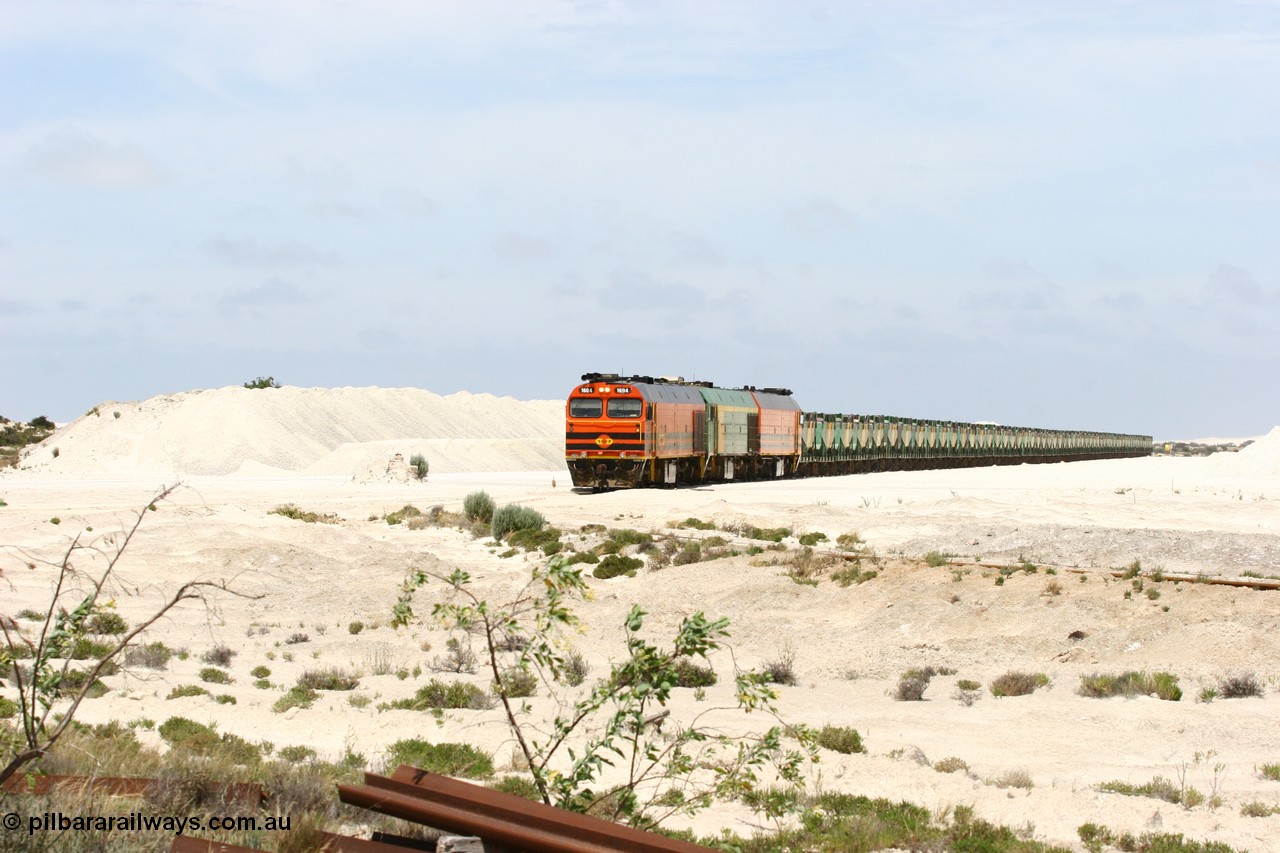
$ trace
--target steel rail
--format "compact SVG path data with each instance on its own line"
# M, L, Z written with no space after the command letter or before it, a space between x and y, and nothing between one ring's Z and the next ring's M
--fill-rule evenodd
M707 853L709 848L554 807L414 768L403 764L389 777L365 773L365 786L339 786L339 798L346 803L462 835L470 835L533 853Z

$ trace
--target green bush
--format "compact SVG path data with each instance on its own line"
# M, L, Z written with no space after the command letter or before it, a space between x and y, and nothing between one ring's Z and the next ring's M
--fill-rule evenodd
M400 509L384 516L385 521L389 525L398 525L407 519L411 519L416 518L422 515L422 511L411 505L406 505Z
M7 697L0 696L0 720L9 719L16 717L19 711L19 706L15 701Z
M950 555L942 552L935 551L931 551L924 555L924 562L931 567L941 567L948 563Z
M242 384L244 388L254 390L258 389L279 388L279 386L274 378L270 376L258 377L250 381Z
M172 717L160 725L157 731L161 738L173 748L184 748L194 752L204 753L214 749L220 740L213 726L199 723L184 717Z
M561 545L560 541L561 531L553 527L531 528L520 529L512 532L508 540L509 544L514 547L521 547L527 552L542 549L548 556L559 551Z
M495 504L492 498L484 491L469 493L464 500L464 514L468 520L473 522L488 523L492 521L495 510Z
M357 635L363 631L365 626L363 622L359 620L356 620L349 623L348 630L350 635Z
M429 469L429 465L425 457L420 454L413 454L410 458L409 464L418 480L424 480L427 476Z
M140 666L161 671L166 668L169 661L174 652L161 642L156 641L140 646L130 647L125 654L125 665L130 666Z
M595 578L606 579L622 575L634 577L636 570L642 567L643 561L637 558L624 556L616 554L610 554L602 559L592 573Z
M718 678L711 666L699 664L689 658L678 658L673 664L678 687L696 688L710 686L717 683Z
M233 682L232 678L228 673L221 669L214 667L207 667L200 670L199 676L201 680L208 683L223 684L229 684Z
M105 635L120 635L128 632L129 626L126 620L113 610L105 610L94 614L87 622L87 630L94 634Z
M517 504L508 504L495 511L492 520L492 535L494 539L501 540L509 534L519 530L540 529L546 525L546 520L540 513L533 509Z
M264 665L258 665L251 670L250 674L255 678L268 678L271 674L271 670Z
M523 698L535 696L537 690L537 677L531 672L515 667L506 669L502 673L502 682L508 698ZM496 680L493 686L495 694L499 693Z
M305 686L297 685L285 692L273 705L273 712L282 713L296 707L305 709L310 707L315 700L319 698L319 694L314 690Z
M490 778L494 772L492 759L489 755L467 744L453 743L432 744L420 739L404 739L391 744L387 753L388 766L407 764L417 768L444 775L480 779Z
M1280 781L1280 763L1263 764L1260 770L1263 777L1272 781Z
M817 744L822 748L845 754L862 753L866 751L859 732L851 727L825 725L817 733Z
M828 541L826 534L821 532L812 532L810 533L801 534L798 538L801 545L811 547L821 542Z
M82 637L76 641L69 657L74 660L100 659L114 649L110 643L93 640L86 637Z
M166 698L171 700L181 698L207 695L211 693L206 689L197 685L181 685L173 688Z
M283 760L293 763L297 763L314 760L317 756L316 750L306 746L285 746L280 749L277 754Z
M474 684L463 682L445 682L433 679L418 689L413 698L392 701L387 707L395 709L418 710L441 709L486 709L493 706L492 699L482 690Z
M537 802L541 802L541 795L534 782L525 776L515 775L508 775L488 785L490 789L520 797Z

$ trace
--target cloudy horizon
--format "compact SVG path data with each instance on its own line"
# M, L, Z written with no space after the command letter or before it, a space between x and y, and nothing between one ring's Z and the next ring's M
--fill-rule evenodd
M1144 433L1161 438L1261 435L1280 422L1274 386L1280 357L1280 3L795 3L553 2L193 2L7 2L0 44L0 328L7 360L0 415L71 420L99 402L237 384L268 374L287 385L414 387L542 399L564 397L583 371L627 372L791 388L805 409Z

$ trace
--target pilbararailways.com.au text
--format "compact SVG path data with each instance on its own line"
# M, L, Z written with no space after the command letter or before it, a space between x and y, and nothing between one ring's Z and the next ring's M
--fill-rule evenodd
M183 817L170 815L153 815L135 812L119 815L100 816L90 815L71 815L60 812L49 812L23 817L14 811L3 816L2 822L5 830L17 830L25 826L30 836L40 832L136 832L155 831L181 835L188 832L211 831L288 831L291 827L291 817L287 815L268 816L240 815Z

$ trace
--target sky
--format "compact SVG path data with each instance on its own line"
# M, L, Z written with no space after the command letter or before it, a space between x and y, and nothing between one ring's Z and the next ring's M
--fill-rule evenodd
M0 416L70 421L98 404L274 377L281 385L405 387L563 399L585 372L686 376L727 386L788 387L804 409L1149 434L1159 438L1262 435L1280 418L1280 0L1077 2L784 2L312 0L112 0L108 2L0 0Z

